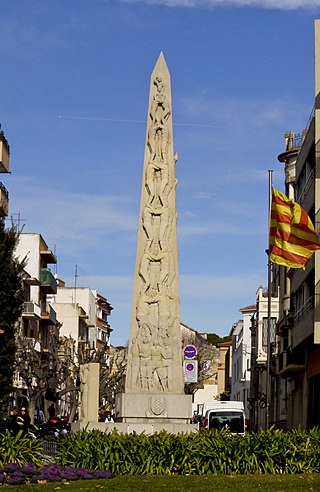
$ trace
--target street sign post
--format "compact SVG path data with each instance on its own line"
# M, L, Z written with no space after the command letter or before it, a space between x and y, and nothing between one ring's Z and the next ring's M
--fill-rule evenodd
M188 346L184 347L184 358L187 359L192 359L196 358L197 354L197 348L193 345L186 345Z

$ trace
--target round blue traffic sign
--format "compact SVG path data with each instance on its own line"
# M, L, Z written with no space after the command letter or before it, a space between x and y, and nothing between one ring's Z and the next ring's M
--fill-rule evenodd
M190 362L186 364L186 371L191 372L195 371L195 363Z
M192 345L189 345L184 348L184 357L187 359L194 359L197 355L197 351L196 347Z

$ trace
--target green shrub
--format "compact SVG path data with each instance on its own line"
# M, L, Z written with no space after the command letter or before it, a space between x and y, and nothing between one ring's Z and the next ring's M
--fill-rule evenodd
M115 431L108 434L96 430L91 432L83 431L63 437L61 443L61 450L57 457L60 464L93 469L108 469L113 473L120 475L131 474L154 474L158 475L171 474L191 475L246 474L289 474L311 472L320 472L320 429L316 428L310 431L299 429L287 432L272 429L268 431L237 436L230 435L227 431L215 431L173 435L163 432L148 436L141 434L119 434Z
M13 435L9 432L0 434L0 467L12 463L17 463L20 467L28 463L33 463L37 466L40 466L43 462L43 449L41 443L27 436L24 436L21 430L17 435Z

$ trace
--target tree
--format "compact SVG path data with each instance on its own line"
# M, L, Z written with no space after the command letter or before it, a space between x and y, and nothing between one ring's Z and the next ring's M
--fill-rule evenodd
M80 342L76 348L76 341L71 337L59 336L59 326L51 329L49 352L43 354L39 343L35 339L30 344L30 339L26 339L20 331L16 336L17 349L15 363L15 371L24 382L27 389L29 401L29 411L32 419L40 396L44 396L45 402L44 414L48 417L47 407L52 403L60 402L60 412L67 412L72 422L78 409L80 389L80 365L92 362L99 362L101 369L103 366L102 361L105 353L104 348L100 350L88 348L87 344ZM103 368L99 372L103 375Z
M128 347L118 346L120 347L111 347L111 351L109 359L109 365L108 369L101 368L100 373L100 404L107 404L112 410L115 406L115 395L119 393L123 393L125 389L125 383L127 363Z
M10 396L13 390L13 369L15 358L16 347L15 342L15 323L18 319L21 313L24 300L24 291L22 281L23 273L26 262L25 259L19 261L15 256L15 252L19 238L19 233L16 227L12 224L10 228L5 229L5 216L0 213L0 419L6 415Z

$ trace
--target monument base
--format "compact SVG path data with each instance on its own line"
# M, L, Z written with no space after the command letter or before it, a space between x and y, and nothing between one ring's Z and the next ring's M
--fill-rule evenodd
M199 431L199 424L166 423L162 423L160 422L152 424L148 423L128 423L118 422L114 423L106 422L82 422L78 421L73 423L72 424L72 432L77 432L83 430L89 431L96 430L103 432L110 433L115 430L120 434L127 434L134 433L139 434L143 433L147 435L151 435L157 432L164 431L171 434L191 433Z
M123 393L116 395L116 407L115 405L116 419L118 422L131 423L156 424L190 424L190 420L192 416L192 396L183 394L153 393Z

